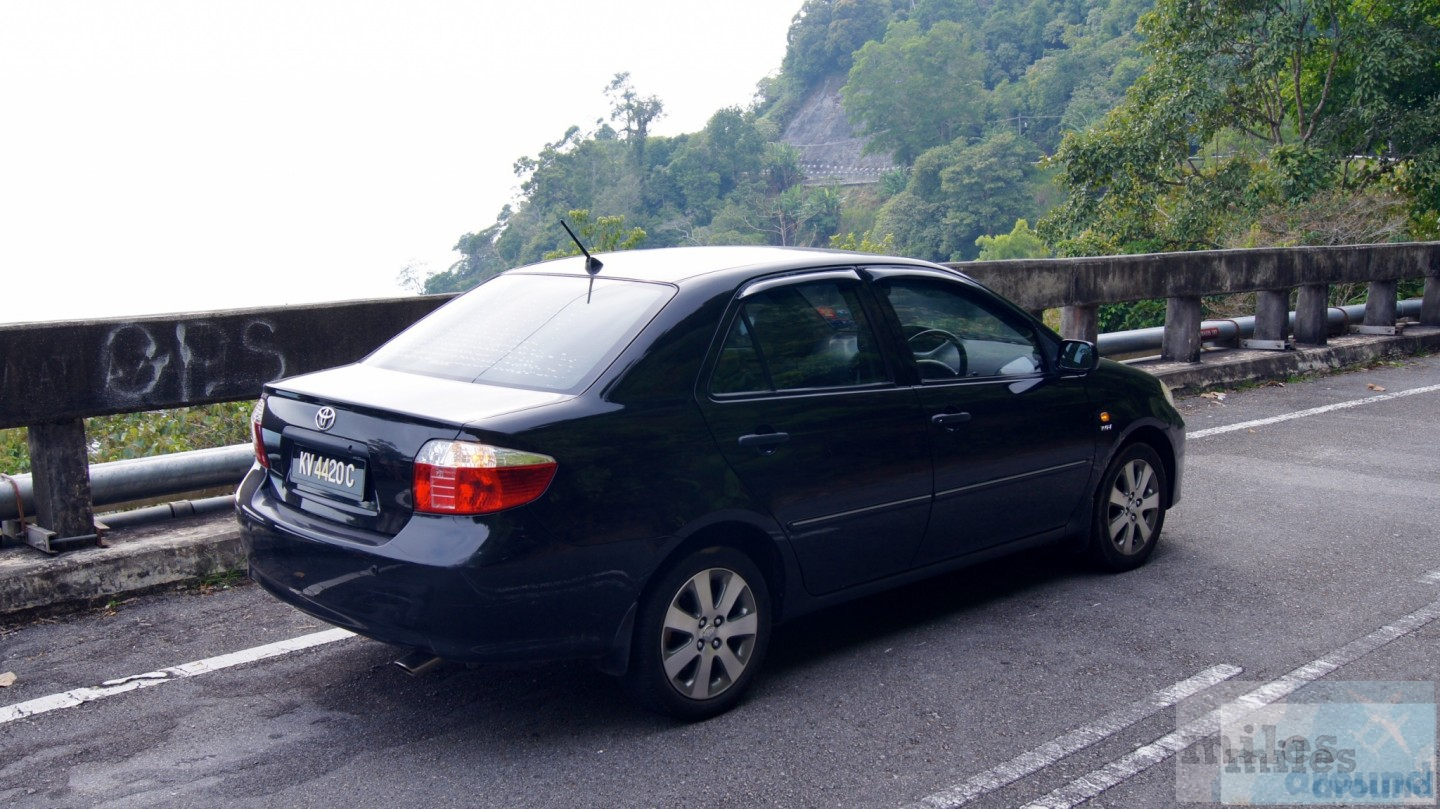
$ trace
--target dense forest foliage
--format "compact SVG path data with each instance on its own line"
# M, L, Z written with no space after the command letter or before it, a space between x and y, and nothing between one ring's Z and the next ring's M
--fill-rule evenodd
M588 129L577 126L514 165L522 193L491 225L459 239L460 262L425 282L429 293L465 289L503 269L576 251L558 221L568 219L594 249L729 243L828 246L884 250L934 260L1089 254L1268 244L1350 243L1434 235L1440 190L1440 0L807 0L791 24L782 69L761 81L750 107L718 110L700 132L666 137L649 134L665 105L620 74L604 89L611 114ZM846 113L871 152L888 155L898 168L872 186L807 185L797 148L781 140L787 125L817 91L838 85Z
M1041 235L1065 254L1182 250L1229 246L1382 242L1397 238L1434 238L1440 201L1440 1L1422 0L1159 0L1154 12L1141 18L1139 30L1148 66L1120 104L1095 126L1068 135L1055 157L1068 197L1041 225Z
M587 130L575 125L538 153L515 161L521 196L484 229L464 235L456 246L462 261L425 282L428 292L463 290L504 269L574 250L558 220L582 217L601 247L617 246L622 233L630 246L739 243L821 246L883 244L897 252L943 260L977 257L976 237L1010 233L1018 218L1037 219L1056 197L1051 175L1038 161L1056 148L1064 131L1104 115L1140 72L1140 57L1132 32L1149 0L808 0L792 22L785 59L778 73L761 81L751 106L718 110L701 131L670 137L649 135L649 125L664 113L663 100L644 94L622 73L605 90L611 114ZM839 78L846 109L871 148L891 154L901 169L872 187L806 185L797 149L780 141L786 125L813 92Z

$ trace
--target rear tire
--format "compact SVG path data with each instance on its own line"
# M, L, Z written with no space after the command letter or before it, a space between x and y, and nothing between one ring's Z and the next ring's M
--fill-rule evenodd
M1120 572L1137 568L1148 560L1158 542L1168 507L1168 484L1164 467L1155 451L1148 444L1138 443L1123 448L1112 461L1103 476L1096 500L1092 525L1091 556L1104 571Z
M648 709L689 721L709 718L729 710L740 700L762 664L770 636L771 604L764 576L746 555L728 547L710 547L689 556L664 572L644 596L636 622L631 664L622 682L632 699Z

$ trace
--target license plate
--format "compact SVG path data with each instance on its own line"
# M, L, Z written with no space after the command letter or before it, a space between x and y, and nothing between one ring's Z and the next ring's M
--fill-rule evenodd
M308 485L358 502L364 500L366 466L363 461L335 457L297 446L290 465L290 477L293 482Z

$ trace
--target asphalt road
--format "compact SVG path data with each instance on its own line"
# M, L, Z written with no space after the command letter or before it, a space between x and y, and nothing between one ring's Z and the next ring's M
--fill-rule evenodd
M1050 553L1035 553L979 567L806 618L777 632L765 675L740 709L705 723L685 726L636 711L610 679L578 663L471 669L449 665L418 679L391 667L392 649L353 637L248 663L213 658L328 630L250 586L146 596L103 611L12 628L0 637L0 670L17 676L0 694L0 806L27 807L861 807L1066 805L1156 807L1178 805L1177 758L1155 750L1188 742L1187 721L1221 699L1261 688L1294 690L1310 682L1433 681L1440 666L1440 485L1440 359L1428 358L1305 382L1180 401L1191 431L1183 501L1169 516L1163 542L1148 567L1118 576L1095 574ZM1177 709L1151 696L1200 675L1199 696ZM128 689L115 681L195 661L210 661ZM109 682L107 694L68 708L60 694ZM21 718L2 706L54 706Z

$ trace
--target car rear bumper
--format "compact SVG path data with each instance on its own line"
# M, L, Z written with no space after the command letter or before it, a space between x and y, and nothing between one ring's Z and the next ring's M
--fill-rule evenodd
M237 515L249 561L249 576L278 598L319 619L382 642L426 651L445 659L466 662L603 657L617 644L617 631L638 594L641 576L629 572L644 566L634 547L547 545L499 562L483 563L481 551L492 533L470 519L419 516L390 541L373 547L318 533L303 515L269 497L258 473L250 474L237 493Z

